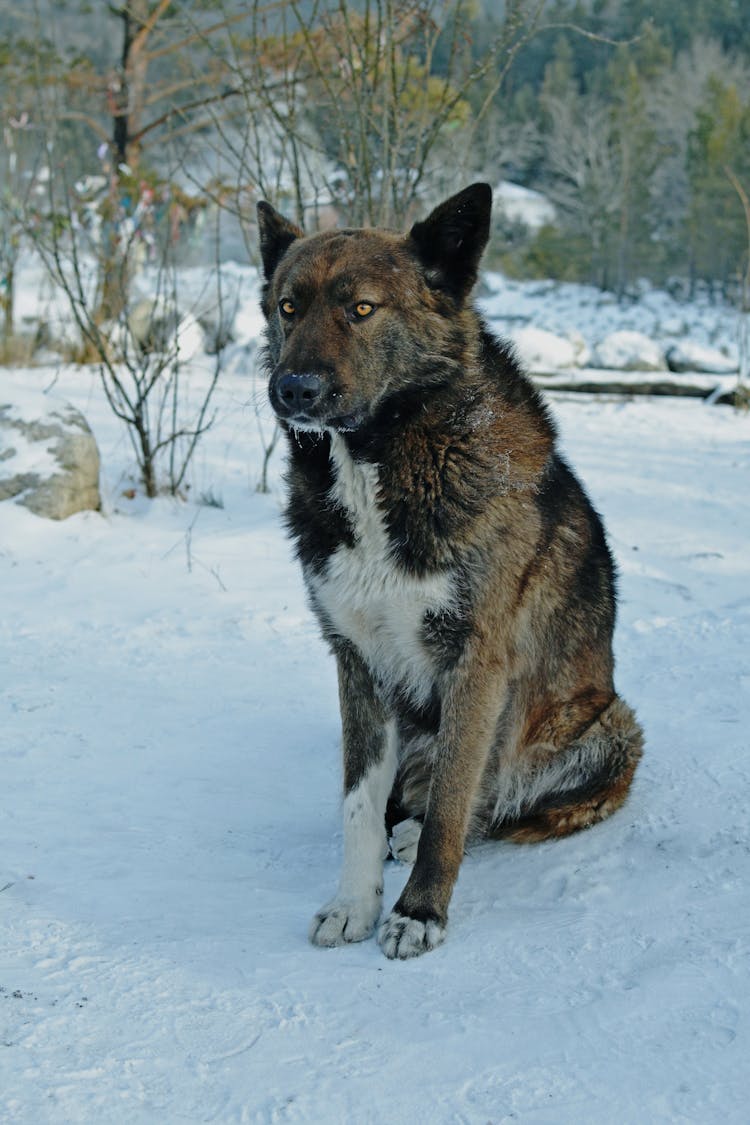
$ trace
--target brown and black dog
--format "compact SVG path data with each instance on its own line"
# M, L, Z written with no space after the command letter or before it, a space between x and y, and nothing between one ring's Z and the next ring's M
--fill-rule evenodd
M492 191L477 183L449 199L404 235L377 229L337 230L306 237L267 203L259 204L270 400L289 437L288 518L313 608L337 661L343 734L344 858L338 893L312 920L311 941L324 947L362 940L373 931L381 911L383 861L389 851L414 865L403 892L378 932L386 956L408 958L434 948L444 937L448 907L467 839L498 837L527 842L565 835L604 819L624 802L642 751L642 733L634 714L613 689L614 570L602 525L576 476L555 449L555 429L539 396L506 347L489 333L469 300L489 231Z

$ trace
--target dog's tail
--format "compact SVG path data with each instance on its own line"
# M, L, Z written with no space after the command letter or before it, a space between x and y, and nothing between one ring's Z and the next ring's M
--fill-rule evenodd
M555 752L535 775L533 781L533 798L514 813L503 816L491 827L489 835L519 843L536 842L564 836L589 827L611 815L624 803L643 750L643 732L632 709L616 695L612 702L578 739L562 750Z

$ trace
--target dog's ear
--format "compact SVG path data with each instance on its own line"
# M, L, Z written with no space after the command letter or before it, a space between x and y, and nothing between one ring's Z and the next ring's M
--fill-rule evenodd
M301 229L286 219L266 201L260 201L257 205L257 212L260 241L260 248L266 281L270 280L280 260L290 245L297 239L304 236Z
M463 301L476 281L479 261L489 237L492 194L490 186L485 183L475 183L442 203L424 220L413 225L409 237L415 246L418 257L425 267L427 282L431 287L446 290L456 301Z

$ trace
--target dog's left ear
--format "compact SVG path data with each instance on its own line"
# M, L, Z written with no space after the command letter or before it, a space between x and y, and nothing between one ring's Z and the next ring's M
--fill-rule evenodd
M426 268L427 281L431 287L446 290L456 301L462 301L468 294L477 278L478 264L489 237L492 194L490 186L485 183L475 183L442 203L426 219L412 226L409 237L415 245L418 257Z
M260 201L257 205L257 212L260 240L260 247L266 281L270 280L281 258L292 243L303 236L302 230L285 218L266 201Z

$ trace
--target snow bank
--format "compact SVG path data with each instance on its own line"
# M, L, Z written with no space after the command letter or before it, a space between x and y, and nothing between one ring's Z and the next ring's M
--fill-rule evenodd
M594 344L617 332L637 332L645 336L663 352L682 343L688 335L691 342L718 351L737 369L737 350L740 321L737 309L702 293L694 302L679 301L666 292L643 284L634 297L618 302L613 295L590 286L550 281L516 281L491 271L483 274L484 293L478 303L484 315L500 335L511 336L519 329L527 325L573 340L577 337L590 354ZM584 351L577 358L578 366L597 361ZM660 370L666 364L662 355Z

